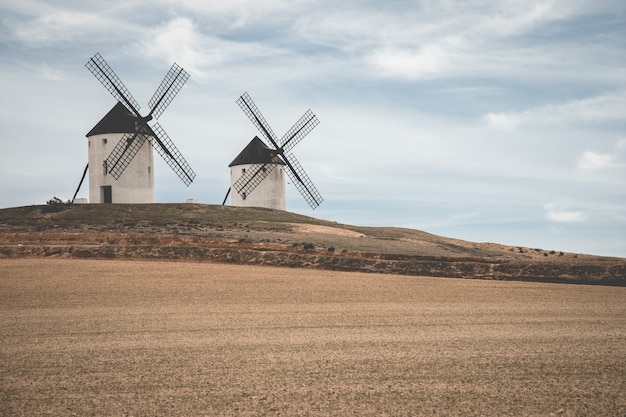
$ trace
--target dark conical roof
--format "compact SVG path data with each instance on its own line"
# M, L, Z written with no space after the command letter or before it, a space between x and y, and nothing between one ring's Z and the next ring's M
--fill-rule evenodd
M285 164L274 149L268 148L256 135L250 142L229 165L229 167L240 165L263 163L271 163L285 165Z
M99 134L122 133L131 133L135 132L135 122L137 121L137 117L130 112L119 100L116 105L85 135L88 137Z

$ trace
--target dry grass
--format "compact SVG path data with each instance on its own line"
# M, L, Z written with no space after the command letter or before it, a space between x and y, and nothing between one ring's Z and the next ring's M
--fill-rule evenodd
M70 233L78 236L117 234L138 236L191 237L280 244L289 245L311 243L317 248L333 247L338 250L412 256L430 256L456 258L486 258L509 259L546 262L577 263L582 260L608 262L624 265L625 259L608 258L546 250L507 246L494 243L477 243L437 236L418 230L389 227L360 227L331 222L284 211L246 207L221 206L198 204L109 204L63 205L56 207L59 211L50 211L50 206L31 206L0 209L0 243L14 234L48 234Z
M341 271L389 273L407 275L549 282L563 282L626 286L626 259L594 256L531 248L506 246L495 243L475 243L433 235L422 231L389 227L360 227L341 224L276 210L195 204L109 204L75 205L57 204L41 206L18 207L0 210L0 258L49 257L108 259L136 259L214 261L243 264L300 267Z
M199 263L32 259L0 260L0 416L67 416L334 415L406 415L625 416L626 408L626 288L428 278Z

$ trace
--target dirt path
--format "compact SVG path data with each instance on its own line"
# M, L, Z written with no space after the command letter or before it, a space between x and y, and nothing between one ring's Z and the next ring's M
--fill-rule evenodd
M0 260L0 416L66 415L133 416L266 415L449 415L588 416L626 415L626 288L431 278L202 263L22 258Z

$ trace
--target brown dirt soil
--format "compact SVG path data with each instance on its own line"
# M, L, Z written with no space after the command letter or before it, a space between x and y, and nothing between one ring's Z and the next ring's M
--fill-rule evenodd
M36 257L146 259L206 261L256 265L267 265L317 269L463 278L579 283L626 286L626 259L567 253L554 250L507 246L494 243L477 243L442 237L411 229L361 227L346 225L276 210L192 204L92 205L49 204L0 210L0 258Z
M259 415L382 416L626 416L626 288L418 277L191 262L97 260L24 258L0 260L0 416L255 416Z

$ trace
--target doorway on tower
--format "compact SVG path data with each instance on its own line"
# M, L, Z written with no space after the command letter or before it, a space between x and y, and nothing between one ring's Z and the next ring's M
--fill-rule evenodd
M102 203L112 203L112 186L102 186L101 189L101 199Z

